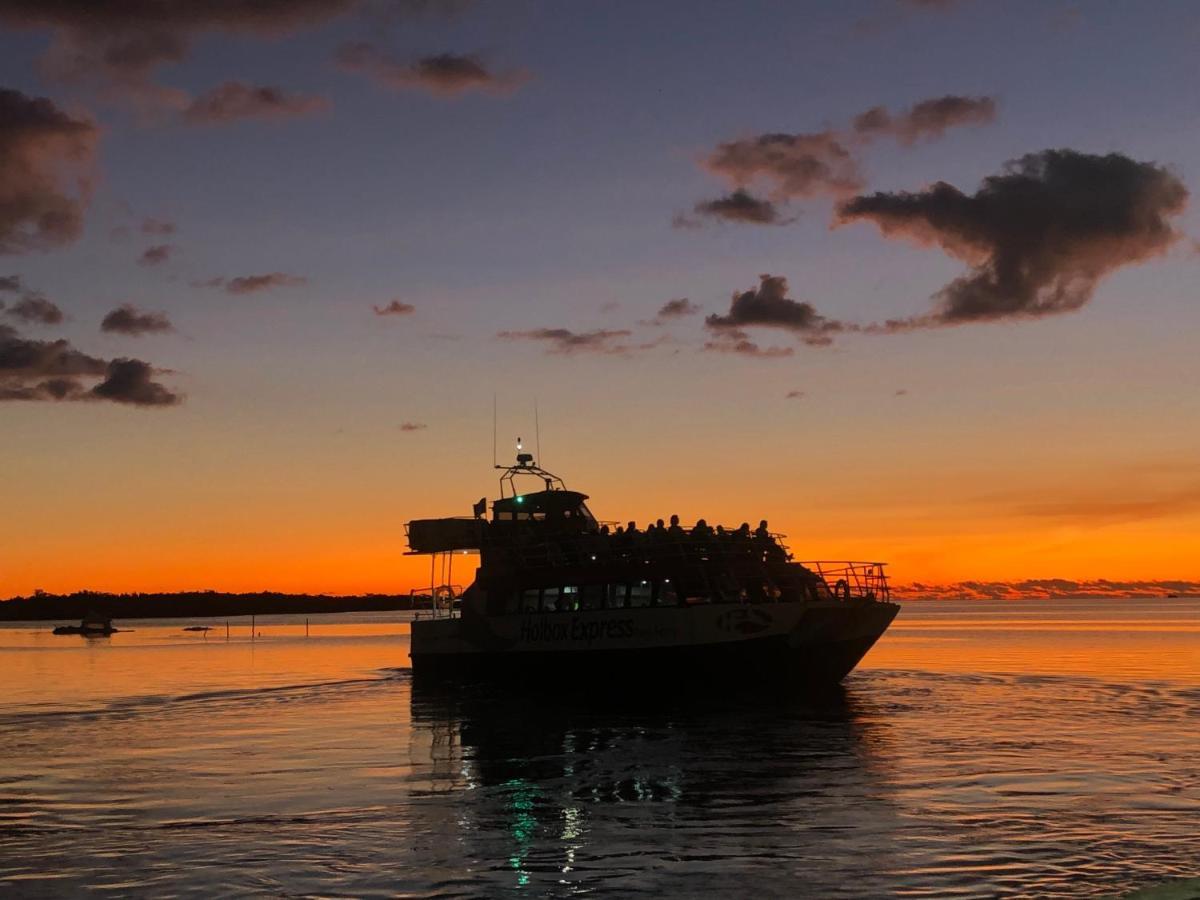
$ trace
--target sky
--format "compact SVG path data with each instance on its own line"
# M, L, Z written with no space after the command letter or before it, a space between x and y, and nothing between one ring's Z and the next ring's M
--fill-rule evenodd
M0 596L81 589L405 592L428 582L427 561L404 556L406 520L467 513L479 496L495 497L493 402L502 462L520 436L606 520L771 521L799 559L885 559L899 583L1200 580L1200 307L1195 297L1200 225L1190 194L1200 182L1200 11L1193 3L885 1L840 3L474 3L461 0L114 0L0 0Z

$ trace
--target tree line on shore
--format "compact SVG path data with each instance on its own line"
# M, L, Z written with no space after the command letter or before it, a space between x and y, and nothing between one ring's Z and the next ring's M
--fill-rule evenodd
M311 614L401 610L412 609L412 599L409 595L389 595L379 594L357 595L291 594L276 592L228 593L213 591L131 593L112 593L89 591L60 594L38 591L29 597L18 596L0 602L0 621L80 619L92 611L114 618L174 618L307 613Z

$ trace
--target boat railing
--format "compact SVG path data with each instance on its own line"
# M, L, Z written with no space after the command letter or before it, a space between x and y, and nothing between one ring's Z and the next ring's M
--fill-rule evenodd
M463 586L459 584L442 584L410 589L410 607L413 611L413 620L429 618L455 618L460 612L454 607L463 594Z
M833 598L847 600L853 597L885 601L890 600L890 592L885 569L885 563L876 561L841 561L819 560L798 562L818 575Z

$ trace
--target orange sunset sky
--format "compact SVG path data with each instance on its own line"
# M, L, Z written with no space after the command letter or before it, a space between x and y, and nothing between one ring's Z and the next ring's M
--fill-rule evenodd
M888 560L897 583L1026 580L1200 581L1200 305L1196 301L1200 124L1194 109L1196 6L1082 5L1069 17L1045 4L611 4L402 4L381 18L359 2L309 0L223 18L201 3L191 12L77 12L73 4L0 3L0 598L40 589L403 592L428 582L428 561L404 557L404 521L465 513L480 496L496 497L491 408L496 397L501 463L540 418L541 463L584 492L601 520L770 521L798 557Z

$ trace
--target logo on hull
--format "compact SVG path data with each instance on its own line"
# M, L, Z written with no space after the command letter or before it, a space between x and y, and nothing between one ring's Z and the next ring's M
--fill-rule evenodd
M769 612L760 608L750 608L740 607L723 612L716 620L716 625L720 630L745 635L755 634L769 629L773 623L773 619Z

